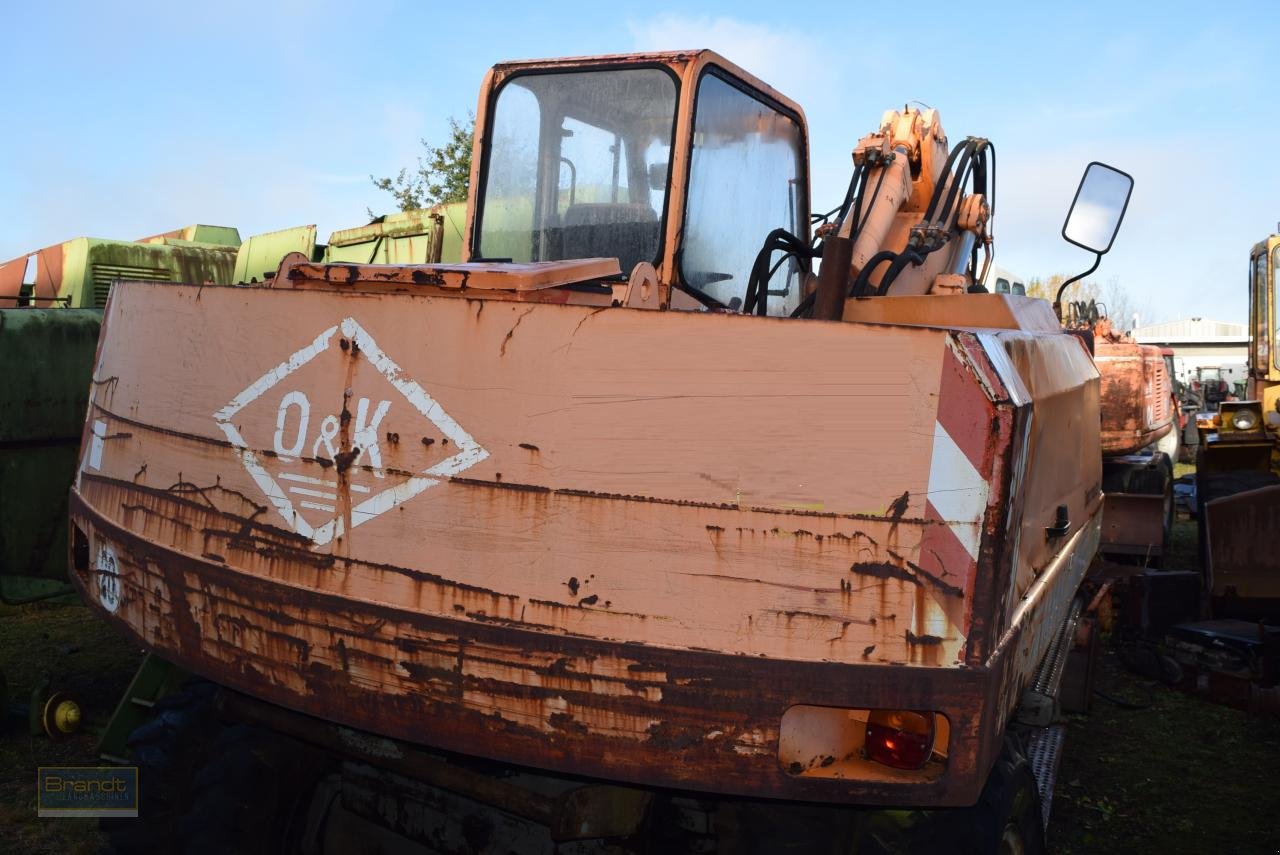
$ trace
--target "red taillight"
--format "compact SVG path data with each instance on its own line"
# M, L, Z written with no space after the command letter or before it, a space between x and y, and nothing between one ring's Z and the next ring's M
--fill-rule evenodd
M868 719L864 746L867 758L892 767L907 770L916 770L924 766L930 757L934 740L934 713L890 710L872 710Z

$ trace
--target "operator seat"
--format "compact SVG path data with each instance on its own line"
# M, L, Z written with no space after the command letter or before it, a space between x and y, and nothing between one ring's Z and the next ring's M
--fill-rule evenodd
M655 260L659 243L659 222L656 212L647 204L615 203L579 203L568 206L562 219L562 259L617 257L624 275L628 274L638 262Z

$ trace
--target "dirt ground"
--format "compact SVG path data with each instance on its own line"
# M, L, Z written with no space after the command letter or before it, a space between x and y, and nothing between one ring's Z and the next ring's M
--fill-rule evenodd
M1129 673L1110 651L1102 659L1096 688L1127 707L1096 697L1090 715L1070 717L1062 769L1056 787L1049 834L1051 853L1280 853L1280 719L1250 715L1187 696ZM81 734L59 743L28 735L25 717L10 716L0 738L0 853L100 853L103 843L93 819L38 819L35 815L35 769L42 765L96 765L95 742L142 655L76 602L0 607L0 669L7 678L10 703L24 703L45 673L84 703L88 727ZM1172 567L1195 566L1195 523L1179 521Z

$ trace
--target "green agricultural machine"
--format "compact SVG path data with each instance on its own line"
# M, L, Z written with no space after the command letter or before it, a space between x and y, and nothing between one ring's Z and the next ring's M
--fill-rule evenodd
M298 251L314 261L407 264L459 261L466 208L464 203L388 215L363 226L333 232L328 244L317 244L314 224L252 236L242 242L237 228L199 224L130 242L81 237L22 255L0 265L0 357L6 367L0 385L0 598L8 604L66 593L66 496L75 469L101 315L114 281L127 280L222 284L260 283L271 278L284 255Z
M273 276L283 256L297 251L313 261L328 263L356 263L417 264L461 261L462 235L465 225L465 203L454 203L427 209L406 211L379 217L366 225L333 232L327 244L317 244L315 225L303 226L251 236L238 251L232 283L258 284Z
M20 256L0 265L0 357L6 369L0 382L0 600L12 604L66 593L66 498L76 464L101 316L112 282L122 279L160 281L231 283L240 241L235 228L198 225L132 242L81 237Z

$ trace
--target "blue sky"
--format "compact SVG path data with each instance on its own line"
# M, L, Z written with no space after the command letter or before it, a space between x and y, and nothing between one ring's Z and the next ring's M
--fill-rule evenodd
M4 16L9 40L0 62L6 109L5 133L0 134L0 260L78 235L131 238L196 222L235 225L242 235L311 222L327 233L365 222L365 209L390 207L367 179L415 163L419 137L443 140L449 118L473 111L485 69L503 59L704 46L717 49L803 104L810 124L815 207L833 207L847 183L850 149L886 109L917 100L937 107L952 143L970 134L991 138L998 151L996 261L1027 276L1083 271L1091 259L1059 238L1060 225L1085 163L1098 158L1133 173L1137 186L1122 233L1095 278L1117 280L1142 308L1143 321L1192 316L1244 320L1247 250L1280 220L1280 100L1269 96L1280 65L1270 4L1139 4L1074 2L1042 11L1027 3L873 5L863 3L803 4L703 2L695 6L622 4L246 3L232 1L185 9L178 4L27 3L10 5Z

